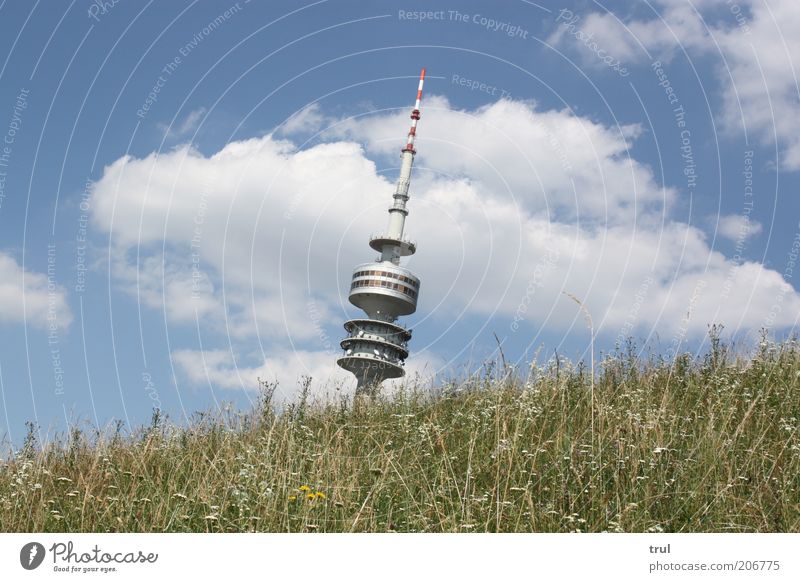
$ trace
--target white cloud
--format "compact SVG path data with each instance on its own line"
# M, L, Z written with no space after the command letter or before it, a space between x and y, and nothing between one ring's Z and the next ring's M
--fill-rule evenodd
M485 322L517 317L519 333L533 335L539 328L567 332L579 316L563 290L583 298L601 333L613 338L628 325L677 338L705 333L708 323L725 323L731 331L762 327L779 295L784 308L771 324L789 327L800 310L800 297L777 273L755 263L736 263L709 247L703 231L669 218L676 190L659 187L649 167L628 157L628 144L640 134L637 126L614 129L566 111L541 111L532 103L501 101L474 111L455 110L442 98L433 98L423 114L407 234L419 242L419 251L408 263L423 279L419 313L405 321L435 337L452 323L470 315L477 335ZM111 233L113 272L119 286L139 295L150 306L164 310L172 325L194 324L196 308L199 327L218 341L204 353L178 350L172 356L191 382L230 388L254 388L255 376L274 377L291 387L304 369L321 382L340 373L334 364L340 322L357 313L344 299L352 267L374 258L366 243L369 233L384 228L407 115L398 113L363 117L335 124L325 143L304 149L272 135L231 143L209 157L187 147L138 159L126 156L108 166L93 190L93 222L102 231ZM408 360L409 368L427 361L428 369L450 365L439 356L441 346L416 343ZM380 169L359 144L391 166ZM217 349L230 341L234 357ZM469 332L458 335L465 346L471 341ZM634 299L648 280L644 300Z
M315 133L325 127L333 121L333 119L323 114L318 103L315 103L303 108L288 118L279 128L279 132L284 135L294 135L311 133Z
M93 220L104 232L113 230L112 253L114 272L123 289L138 294L148 305L165 308L171 321L193 320L197 308L205 323L225 329L237 337L252 337L259 329L269 337L279 333L303 340L315 336L315 327L306 304L319 290L330 298L339 270L331 261L331 251L344 235L361 243L343 245L349 266L364 258L370 220L353 220L354 210L383 214L392 184L376 174L375 166L354 143L323 144L299 152L291 143L267 137L232 143L209 158L185 146L161 155L153 154L143 159L124 157L109 165L93 190ZM364 205L363 192L373 193L372 207ZM323 301L316 307L326 315L330 305ZM343 232L352 221L353 233ZM143 249L136 264L136 247Z
M647 58L648 52L655 52L654 58L669 60L681 49L704 48L708 41L703 20L697 11L704 2L691 3L686 0L661 0L657 2L662 8L657 17L646 20L621 18L612 12L576 12L561 10L556 17L557 26L548 39L549 43L561 46L570 50L576 50L581 56L582 64L594 67L605 66L600 56L608 55L620 61L624 65Z
M717 228L717 232L723 237L735 242L740 241L744 241L758 235L762 232L763 228L761 223L750 218L746 215L734 214L736 215L727 215L719 217Z
M754 263L737 264L709 248L704 232L694 227L671 220L660 231L620 224L582 229L573 224L550 221L534 215L520 215L512 205L483 200L484 190L461 182L438 184L424 199L415 201L414 231L427 233L413 266L418 273L436 273L423 279L425 306L435 306L444 320L465 313L480 314L489 319L495 314L523 317L526 332L536 331L545 320L550 330L566 329L575 317L575 308L562 298L564 290L582 297L602 332L616 334L631 316L631 304L642 282L652 277L646 300L635 315L639 328L670 334L678 333L684 326L691 335L705 332L709 323L726 323L731 329L760 327L777 295L784 295L794 308L800 308L800 296L776 274ZM701 315L685 325L680 321L693 299L693 289L699 285L703 294L694 301ZM790 312L785 312L782 324L793 325Z
M316 395L354 387L353 377L334 364L339 352L325 351L289 350L285 349L267 355L260 365L244 365L236 360L229 350L177 350L172 353L172 359L183 375L194 385L217 388L253 391L258 390L258 380L278 383L274 399L279 402L290 400L295 397L304 376L310 376L312 393ZM428 352L422 351L415 353L413 360L409 360L406 370L408 379L425 384L445 364L441 358ZM385 388L387 392L396 388L397 381L386 383Z
M621 19L616 15L604 12L586 12L578 23L599 45L626 64L656 60L668 61L685 49L690 58L709 55L716 60L717 79L721 88L721 119L726 130L740 131L745 129L764 143L771 144L777 140L782 150L779 154L779 165L788 170L800 170L800 86L798 82L798 66L800 62L800 15L796 0L741 0L737 2L727 2L676 0L659 0L655 5L661 9L656 17L646 19L636 18ZM562 47L576 46L582 53L584 64L591 64L598 59L566 33L564 27L560 25L548 40Z
M746 30L737 27L713 33L727 59L728 69L720 72L725 84L724 94L725 120L727 127L741 129L743 125L765 143L773 143L777 139L783 150L779 155L779 164L787 170L800 170L800 89L798 85L798 68L800 64L800 37L796 32L800 27L800 12L794 0L774 0L768 3L760 1L750 3L752 18L748 21Z
M424 138L422 164L441 174L480 182L483 187L481 198L491 197L506 204L515 201L524 211L545 215L555 220L628 224L650 213L671 205L676 191L657 185L649 168L628 156L628 145L642 132L638 125L607 127L563 110L537 111L533 103L503 100L469 111L453 109L443 97L428 98L423 116ZM407 111L390 115L352 119L331 127L326 134L366 142L369 150L385 154L399 152L397 136L405 133L408 123Z
M188 379L194 384L230 389L257 390L259 380L272 382L277 381L280 389L284 395L292 394L297 384L304 375L332 381L343 381L349 379L345 372L336 368L334 354L322 351L313 352L298 350L293 352L288 350L268 355L262 364L254 366L243 365L236 362L230 351L222 350L178 350L172 353L173 362L177 364Z
M11 255L0 252L0 323L23 323L46 330L51 324L63 329L67 328L73 319L67 302L65 289L56 282L54 273L49 275L38 273L23 269Z
M169 125L161 123L157 125L169 138L176 139L184 137L197 130L207 111L205 107L200 108L190 111L180 123L173 123Z

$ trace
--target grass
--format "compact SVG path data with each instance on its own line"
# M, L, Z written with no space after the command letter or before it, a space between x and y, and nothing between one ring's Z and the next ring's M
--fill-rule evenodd
M356 401L315 402L304 388L298 401L276 412L270 402L273 387L265 386L261 404L247 413L224 412L199 416L188 428L173 427L156 413L152 425L128 436L119 431L89 436L75 429L60 442L39 448L32 436L21 450L0 464L0 531L334 532L599 532L800 532L800 348L796 342L764 343L751 357L735 357L713 336L711 352L697 359L685 353L670 364L653 357L643 362L629 352L604 358L594 383L594 416L591 409L590 378L584 367L558 363L522 371L488 365L483 373L460 382L448 382L433 391L409 385L391 395ZM592 440L592 416L597 433Z

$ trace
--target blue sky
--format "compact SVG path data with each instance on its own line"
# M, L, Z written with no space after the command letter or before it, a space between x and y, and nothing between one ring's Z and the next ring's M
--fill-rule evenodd
M794 266L800 239L800 117L796 68L798 16L790 0L603 2L314 2L75 2L69 4L5 1L0 6L0 285L0 433L18 444L30 419L49 435L73 421L103 426L118 418L133 427L149 419L154 403L179 422L208 407L250 405L258 377L281 381L281 398L291 398L299 375L311 374L316 392L353 383L334 366L343 321L358 314L344 296L353 266L372 259L367 236L384 228L420 67L428 70L407 231L419 246L409 265L423 280L418 312L405 322L415 330L407 368L429 378L463 374L495 354L497 333L507 359L524 365L538 349L541 362L557 351L575 360L586 356L590 338L582 313L566 294L581 298L593 318L599 352L629 335L665 354L700 348L708 323L723 323L729 336L751 343L761 327L780 338L793 332L800 309Z

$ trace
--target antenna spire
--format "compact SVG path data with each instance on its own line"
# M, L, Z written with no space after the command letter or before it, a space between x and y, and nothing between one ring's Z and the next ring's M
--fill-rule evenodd
M408 134L407 143L406 147L402 150L404 152L409 151L413 156L416 152L413 146L415 138L417 122L418 122L421 116L420 111L420 107L422 96L426 69L422 68L420 75L418 88L415 105L411 115L411 125Z

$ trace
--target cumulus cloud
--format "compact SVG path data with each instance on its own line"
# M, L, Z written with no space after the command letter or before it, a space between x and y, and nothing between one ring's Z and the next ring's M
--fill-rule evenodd
M0 252L0 323L23 323L46 330L51 324L64 328L68 327L73 319L67 302L65 289L56 283L54 273L52 276L23 269L11 255Z
M336 258L336 245L346 236L362 243L341 245L349 266L365 255L356 252L368 235L370 220L355 220L354 209L380 213L390 196L391 184L376 173L375 167L357 144L341 142L298 150L289 142L268 137L232 143L208 158L187 146L139 159L124 156L106 168L93 190L93 220L100 229L113 232L112 249L113 268L123 289L136 294L153 307L165 307L169 318L178 322L193 319L195 309L207 324L220 326L238 337L252 337L259 330L307 339L313 336L315 327L307 308L311 290L330 294L340 272L332 260ZM371 192L372 206L364 206L363 192ZM324 302L317 309L328 309ZM352 234L346 231L352 222Z
M629 224L671 205L676 192L670 188L663 188L655 182L651 170L628 155L628 148L642 130L638 125L607 127L575 115L567 110L539 110L534 103L503 99L471 111L453 109L445 98L436 97L428 100L425 110L425 138L423 164L441 174L482 183L482 199L502 200L504 204L517 204L523 211L546 216L552 220ZM366 142L368 150L384 154L397 154L397 135L403 135L408 123L407 111L399 111L394 114L348 120L332 126L327 135Z
M656 16L623 18L611 13L586 11L576 23L600 46L626 64L647 62L657 60L668 61L685 50L690 58L709 55L715 59L721 98L721 121L728 130L751 132L765 143L777 141L782 147L778 162L786 170L800 170L800 86L798 82L797 65L800 61L800 37L794 33L800 26L800 15L795 0L741 0L737 2L727 2L676 0L658 0L654 5L659 9ZM590 64L597 61L596 55L590 54L583 44L575 42L561 23L549 40L562 47L573 46L583 54L583 64Z
M442 98L433 98L426 108L410 206L408 237L417 238L420 251L407 263L423 280L419 312L407 321L424 336L438 338L455 322L468 322L459 338L466 346L490 322L504 321L527 335L542 327L565 333L576 320L575 307L562 292L580 296L592 313L599 333L609 337L637 328L682 338L706 332L709 323L723 323L733 330L762 326L778 296L784 308L770 323L778 327L794 324L790 314L800 312L800 296L778 274L756 263L734 261L711 249L702 230L670 218L678 191L659 185L649 167L630 157L628 148L641 132L637 125L614 129L566 110L541 110L535 103L503 100L474 110L458 110ZM139 158L125 156L108 166L92 192L93 222L98 229L112 233L112 268L117 284L166 314L171 324L197 326L217 340L204 351L177 349L172 357L191 383L252 389L257 375L294 385L302 372L324 380L341 374L334 365L341 321L357 313L344 299L353 266L374 259L366 244L370 232L385 225L408 111L334 121L321 143L300 149L288 133L229 143L221 150L207 156L187 146ZM415 346L408 364L431 370L449 365L439 352L458 353L462 346L443 348L435 342Z
M778 0L767 3L753 0L749 4L750 19L745 20L746 28L735 26L725 30L713 32L727 60L728 68L719 75L725 81L724 98L724 113L727 126L752 132L766 143L773 143L776 139L783 147L778 160L783 169L800 170L800 89L798 85L798 66L800 62L800 37L795 33L800 27L800 13L792 0Z

